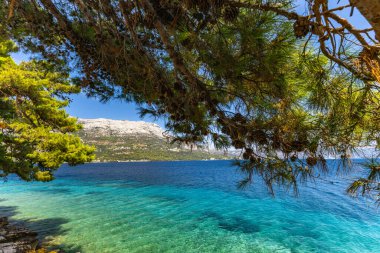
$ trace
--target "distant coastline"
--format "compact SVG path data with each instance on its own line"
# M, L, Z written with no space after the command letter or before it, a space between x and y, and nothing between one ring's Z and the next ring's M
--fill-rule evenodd
M83 129L78 132L78 135L82 140L85 143L96 147L96 161L104 161L108 162L117 161L129 162L148 161L165 161L188 160L221 159L231 159L233 154L227 154L222 151L214 149L208 146L202 147L177 143L171 144L170 137L165 135L165 129L161 128L156 124L141 121L137 122L106 119L79 119L79 122L83 124Z
M233 156L228 158L222 159L212 159L214 158L208 159L197 159L187 160L183 159L171 160L113 160L105 161L95 160L89 163L122 163L141 162L181 162L200 161L219 161L234 160Z

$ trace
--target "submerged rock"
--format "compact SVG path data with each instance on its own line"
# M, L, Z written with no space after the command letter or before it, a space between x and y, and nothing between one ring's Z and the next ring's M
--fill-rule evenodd
M30 230L24 227L9 224L7 217L0 217L0 253L24 253L30 251L35 250L38 244L37 233Z

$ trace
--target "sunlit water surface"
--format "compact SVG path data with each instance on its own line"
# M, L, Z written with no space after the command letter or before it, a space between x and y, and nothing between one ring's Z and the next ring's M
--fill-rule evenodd
M113 252L266 252L380 252L380 222L379 209L370 202L356 200L347 196L344 191L347 186L347 176L300 187L300 196L295 198L278 190L276 199L269 195L266 189L259 180L246 190L238 190L235 185L242 177L229 161L197 161L193 162L157 162L89 164L73 168L65 166L58 171L56 181L45 183L26 183L13 179L0 185L0 215L10 215L14 221L22 222L38 232L43 242L58 246L68 252Z

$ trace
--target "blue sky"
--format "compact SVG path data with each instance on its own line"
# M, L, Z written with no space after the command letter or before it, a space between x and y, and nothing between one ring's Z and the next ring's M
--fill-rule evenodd
M71 115L80 118L105 118L136 121L141 120L138 113L136 104L123 102L118 100L112 100L106 103L102 103L94 98L88 98L83 94L79 94L71 97L72 98L72 102L67 109L67 112ZM352 17L349 16L349 8L344 11L340 11L339 14L351 21L353 25L359 28L366 28L370 27L367 21L360 14L357 9ZM307 9L305 6L305 0L296 0L298 6L295 10L301 14L307 14ZM20 52L12 55L12 56L16 62L28 59L28 56ZM142 119L145 121L158 123L160 126L164 126L163 120L155 121L148 117ZM331 6L333 8L339 0L330 0ZM339 5L344 5L348 4L348 0L341 0Z
M106 103L100 103L97 99L93 98L89 98L84 94L80 94L71 96L73 102L68 106L67 110L69 114L82 118L102 118L123 119L134 120L132 121L140 120L136 106L134 103L127 103L120 100L112 100Z

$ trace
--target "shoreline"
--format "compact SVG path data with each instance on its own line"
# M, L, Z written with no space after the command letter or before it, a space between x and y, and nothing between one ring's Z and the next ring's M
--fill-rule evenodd
M120 160L110 161L112 160L106 161L102 161L96 160L89 162L84 163L87 164L94 164L113 163L142 163L147 162L145 163L156 162L198 162L221 161L236 161L234 160L244 161L244 159L240 158L234 158L230 157L232 158L220 159L211 159L191 160ZM360 157L353 157L355 158L351 158L351 160L364 160L368 158ZM340 160L337 158L326 158L326 160ZM63 163L66 164L68 163Z
M39 248L40 243L38 239L38 233L30 230L24 226L17 224L13 224L15 223L9 221L9 217L0 217L0 248L1 252L12 253L18 253L33 252Z
M211 159L193 160L125 160L107 161L102 161L96 160L89 162L85 163L88 164L94 164L111 163L131 163L156 162L183 162L202 161L206 161L204 162L211 161L231 161L236 159L230 158L227 159ZM63 163L66 164L68 163Z

